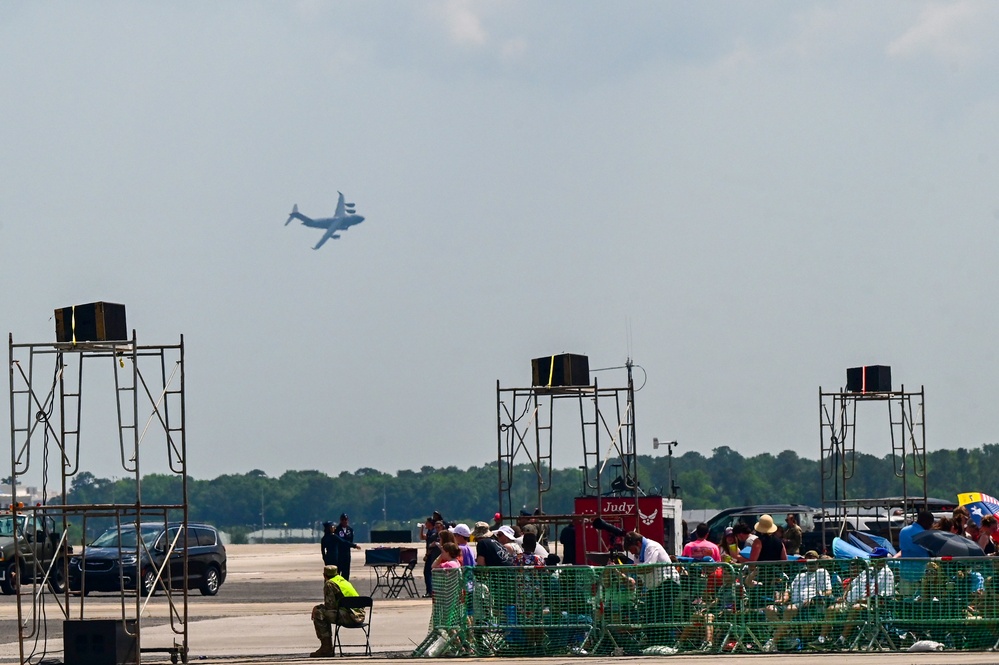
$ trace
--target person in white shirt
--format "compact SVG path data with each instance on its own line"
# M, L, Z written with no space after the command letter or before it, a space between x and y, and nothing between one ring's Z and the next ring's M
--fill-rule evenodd
M764 646L764 651L773 651L791 628L791 622L800 611L809 607L820 607L824 609L826 602L832 597L832 583L830 574L826 569L818 567L818 552L811 550L804 554L805 570L797 574L792 580L788 596L789 603L784 607L783 614L778 613L778 607L768 606L765 611L768 621L779 622L771 640Z
M825 622L819 641L823 643L831 627L835 625L843 625L843 631L838 641L841 648L848 645L853 632L860 619L861 614L868 608L872 599L892 597L895 592L895 582L894 573L885 565L889 554L887 549L878 547L871 553L866 566L861 558L855 561L860 566L841 600L828 608Z
M623 545L631 560L637 564L649 564L646 569L637 575L645 590L645 601L643 621L648 624L662 624L666 621L665 617L670 616L679 597L680 584L679 575L673 563L669 555L661 544L642 536L633 530L625 534ZM655 634L658 629L650 629L649 639L653 641L666 637Z

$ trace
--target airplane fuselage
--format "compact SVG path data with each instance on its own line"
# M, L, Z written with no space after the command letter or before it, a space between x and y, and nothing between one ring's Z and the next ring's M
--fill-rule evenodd
M320 218L309 218L299 213L298 217L303 225L312 228L330 229L332 227L336 230L341 230L360 223L364 221L364 217L360 215L346 215L342 217Z

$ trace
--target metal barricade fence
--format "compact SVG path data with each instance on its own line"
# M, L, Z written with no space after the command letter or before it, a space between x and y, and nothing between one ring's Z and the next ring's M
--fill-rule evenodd
M663 655L678 653L746 653L814 651L903 651L919 640L931 640L948 649L983 650L996 648L999 641L999 558L988 557L964 559L829 559L749 564L697 563L638 565L527 567L476 567L434 571L432 612L428 636L414 652L414 656L438 656Z

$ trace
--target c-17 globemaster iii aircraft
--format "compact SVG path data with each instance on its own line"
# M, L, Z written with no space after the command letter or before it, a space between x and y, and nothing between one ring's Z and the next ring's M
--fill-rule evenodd
M338 191L339 197L334 217L313 219L298 212L296 203L286 222L286 227L294 219L300 220L302 224L309 227L326 229L325 233L313 249L318 249L330 238L337 239L341 237L335 232L345 230L351 226L361 223L365 218L355 213L355 203L345 203L343 194Z

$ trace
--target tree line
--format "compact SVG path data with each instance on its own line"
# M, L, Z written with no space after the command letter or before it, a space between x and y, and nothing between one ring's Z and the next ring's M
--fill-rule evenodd
M336 520L343 511L349 514L361 538L371 529L413 528L436 509L454 521L490 521L499 507L497 462L467 469L428 466L389 474L368 467L332 475L322 470L288 471L274 478L259 470L202 480L188 478L189 517L193 521L205 521L234 534L237 542L242 535L265 526L291 529L314 528L324 520ZM638 456L637 464L639 483L645 493L669 495L671 485L678 486L685 509L714 509L758 503L799 503L818 507L821 503L820 463L789 450L746 457L724 445L707 456L693 450L678 456ZM999 468L999 444L985 444L978 448L935 451L927 454L926 469L929 496L953 500L959 492L982 491L993 495L994 469ZM902 484L891 456L880 457L858 453L855 458L855 472L846 485L851 499L901 495ZM104 479L83 471L73 477L66 501L70 504L134 503L134 479ZM573 513L573 499L584 492L581 469L553 469L551 487L543 499L546 514ZM183 486L178 476L155 474L142 477L143 504L179 504ZM536 472L528 465L515 467L510 494L514 510L536 508ZM609 464L601 486L609 489L615 470ZM910 474L908 488L921 487L923 482ZM912 474L911 462L904 467Z

